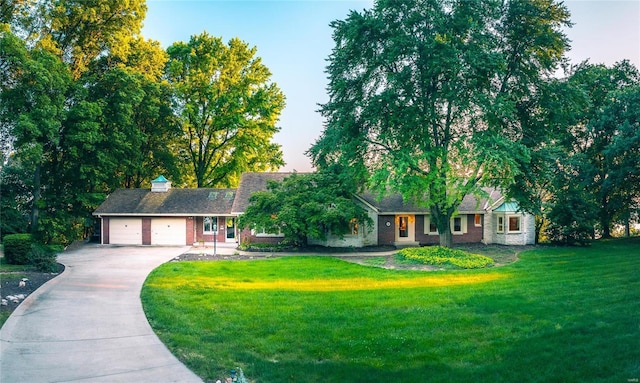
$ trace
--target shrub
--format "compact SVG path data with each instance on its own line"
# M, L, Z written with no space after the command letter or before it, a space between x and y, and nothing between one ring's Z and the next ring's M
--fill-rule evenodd
M21 265L25 265L29 263L29 253L30 253L33 240L31 234L11 234L5 236L3 240L4 245L5 259L7 264Z
M43 272L53 272L57 270L57 253L54 248L45 245L33 244L29 253L28 260L30 265L34 266L38 271Z
M483 268L493 264L493 260L488 257L470 253L460 250L437 246L429 246L431 247L411 248L406 248L399 251L398 255L407 260L423 264L443 266L453 266L466 269Z

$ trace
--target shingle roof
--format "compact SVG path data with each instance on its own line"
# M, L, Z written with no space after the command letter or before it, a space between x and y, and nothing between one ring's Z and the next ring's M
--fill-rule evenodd
M427 213L428 209L411 201L404 201L403 197L397 193L386 195L381 198L376 194L371 192L366 192L359 195L366 202L377 209L380 214L407 213ZM487 209L491 203L495 201L501 197L500 193L495 189L486 188L484 189L488 196L480 199L472 195L466 195L458 208L458 213L470 213L483 211Z
M95 210L94 215L148 216L187 215L195 216L240 214L245 212L249 204L249 199L252 194L257 191L267 190L267 181L281 181L295 173L279 172L251 172L242 174L238 189L218 189L208 188L186 189L171 189L166 192L152 192L148 189L117 189ZM429 210L409 201L404 201L400 194L390 194L379 199L377 194L366 192L358 196L381 214L408 213L425 213ZM457 210L461 213L471 213L487 210L491 205L502 197L496 189L485 189L489 197L479 199L471 195L465 197Z
M129 216L180 215L193 215L197 216L212 215L230 215L237 189L223 189L199 188L197 189L171 189L166 192L152 192L148 189L119 189L110 194L103 204L98 207L92 215L125 215Z
M287 177L295 173L287 172L248 172L242 174L239 184L237 194L231 210L235 214L244 213L249 205L249 198L254 192L267 190L267 185L268 181L282 181Z

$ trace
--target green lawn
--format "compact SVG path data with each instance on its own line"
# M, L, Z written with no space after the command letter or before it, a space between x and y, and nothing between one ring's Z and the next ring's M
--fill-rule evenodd
M521 260L508 266L479 270L437 272L395 271L358 265L324 257L293 257L255 261L189 262L166 263L151 274L142 292L143 304L153 328L172 351L206 381L224 380L231 368L241 367L250 381L261 382L518 382L628 382L640 379L640 238L595 243L591 248L542 248L520 255Z

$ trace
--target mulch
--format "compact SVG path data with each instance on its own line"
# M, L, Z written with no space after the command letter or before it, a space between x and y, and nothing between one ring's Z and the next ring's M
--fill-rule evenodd
M58 271L51 273L47 273L31 271L7 272L0 273L0 295L3 299L10 295L14 296L20 294L27 296L35 291L46 282L56 277L64 271L64 266L58 263ZM19 304L8 301L6 306L0 306L0 311L5 312L13 312ZM20 287L19 282L24 278L28 279L27 280L24 287Z

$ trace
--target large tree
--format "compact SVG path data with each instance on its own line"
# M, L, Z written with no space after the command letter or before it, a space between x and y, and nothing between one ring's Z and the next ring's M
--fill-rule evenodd
M39 40L39 44L58 54L61 59L69 65L74 78L79 78L82 73L87 70L91 62L101 55L108 53L120 55L126 55L130 39L139 34L146 12L146 4L144 0L57 0L50 2L38 2L38 11L40 18L38 34L34 34Z
M371 230L371 219L364 208L356 203L351 189L345 183L336 182L337 174L327 171L313 173L299 174L295 173L280 182L272 181L268 184L268 190L256 192L250 198L250 204L245 213L240 217L239 226L260 230L270 233L282 232L287 243L298 246L307 246L307 239L325 240L328 234L342 236L354 230Z
M2 205L10 209L13 217L28 217L24 222L30 222L30 230L46 242L69 242L81 236L91 225L91 213L109 191L119 187L137 186L161 172L180 178L171 148L179 133L173 114L171 87L161 79L168 56L157 42L144 40L137 35L145 9L143 1L79 1L64 0L49 2L27 0L12 3L3 14L12 24L0 24L0 135L3 154L2 179L11 182L3 183ZM18 203L13 203L5 198L15 198ZM14 227L27 227L25 223Z
M581 122L571 128L571 146L574 162L579 170L574 179L588 194L589 199L596 208L597 219L603 238L611 237L610 230L613 223L623 221L628 215L634 199L640 191L638 184L638 158L639 144L638 140L640 117L639 107L640 71L627 61L622 61L610 67L585 63L577 68L570 79L585 92L590 104L579 114Z
M528 152L521 142L523 131L518 112L552 73L562 58L569 42L560 29L569 24L569 13L563 5L550 0L486 1L427 0L378 0L371 10L350 13L346 20L333 22L335 47L329 59L329 100L320 110L326 121L325 131L310 150L314 163L321 167L337 162L347 166L353 177L383 191L390 188L428 208L437 224L441 245L451 246L450 219L466 194L479 194L483 185L508 186L518 171L517 161L528 161Z
M178 104L177 109L184 136L181 153L191 166L193 183L200 187L236 184L241 173L247 171L262 171L279 168L283 163L280 146L270 141L279 130L276 123L284 106L284 96L276 84L270 81L271 73L256 55L256 47L252 48L237 38L231 39L227 45L219 38L213 37L205 33L191 37L188 43L178 42L168 48L169 58L167 77L174 86Z
M36 48L28 50L25 43L10 32L0 32L0 51L2 55L0 61L5 70L2 83L0 85L0 118L4 139L11 141L7 144L21 156L23 166L33 171L30 194L31 206L31 231L36 232L38 227L41 199L42 179L48 163L55 161L59 150L59 135L68 106L66 102L68 93L71 87L71 76L66 66L55 56L43 49Z

